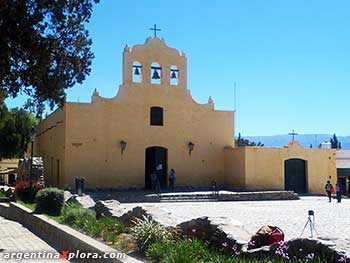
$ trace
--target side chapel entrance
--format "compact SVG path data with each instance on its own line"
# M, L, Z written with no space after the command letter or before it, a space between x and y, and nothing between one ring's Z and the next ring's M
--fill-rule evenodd
M307 193L307 188L306 167L306 161L301 159L290 159L285 161L285 190L289 191L288 190L303 194L303 193Z

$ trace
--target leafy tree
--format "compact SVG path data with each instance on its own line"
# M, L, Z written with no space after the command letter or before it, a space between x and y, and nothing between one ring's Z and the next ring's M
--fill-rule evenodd
M237 138L236 137L235 143L237 147L252 146L263 147L264 145L263 143L259 142L258 143L247 140L249 139L245 139L241 136L240 132Z
M44 102L48 102L51 108L55 105L64 103L65 98L65 89L72 87L77 83L82 83L89 73L92 60L94 56L90 49L92 42L84 25L89 22L91 16L93 4L100 0L0 0L0 94L15 97L22 91L31 97L26 106L35 107L38 114L42 114Z
M342 142L339 142L337 137L335 133L331 139L330 137L331 148L334 149L340 149L342 148L341 143Z
M5 97L5 92L0 89L0 121L4 116L6 110L7 110L6 106L4 102L6 95Z
M30 140L31 132L36 124L36 120L32 114L22 109L15 108L11 110L5 109L0 120L0 160L3 158L22 157L25 151Z

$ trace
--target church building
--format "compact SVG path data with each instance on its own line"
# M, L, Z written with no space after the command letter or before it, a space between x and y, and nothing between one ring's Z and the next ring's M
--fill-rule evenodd
M335 152L329 149L305 149L295 142L284 148L248 147L234 147L234 111L216 111L211 96L206 104L200 104L194 101L187 86L187 59L184 53L168 46L162 38L149 37L144 45L125 46L123 54L123 79L116 96L112 98L102 98L96 88L89 103L66 102L62 108L55 111L38 125L35 147L36 156L43 157L47 184L63 188L74 187L75 177L85 177L86 188L115 188L122 189L151 187L151 175L157 168L162 188L167 188L169 169L175 169L177 177L176 186L209 187L214 180L221 187L241 189L262 190L294 190L298 192L323 193L323 186L328 178L336 179Z

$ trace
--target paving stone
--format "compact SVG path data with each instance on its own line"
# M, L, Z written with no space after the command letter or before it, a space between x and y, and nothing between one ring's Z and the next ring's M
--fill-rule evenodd
M205 216L213 220L226 221L222 226L224 231L233 235L235 239L239 239L248 241L251 235L255 234L260 227L266 225L272 225L280 227L285 233L286 240L300 237L302 231L308 217L308 210L314 210L315 214L315 225L319 239L332 241L336 244L336 248L342 251L350 251L350 238L349 234L350 224L350 199L343 199L341 203L332 202L331 204L326 197L309 196L303 197L299 200L287 201L268 201L226 202L193 202L171 203L146 203L141 205L147 210L151 210L153 215L159 214L158 218L162 218L162 211L167 211L167 222L176 225L189 220ZM124 207L133 207L140 204L123 204ZM304 233L303 237L308 237L310 229L306 229Z
M55 250L42 240L36 236L27 229L20 224L16 222L8 220L0 216L0 262L13 263L23 262L26 263L68 263L69 261L62 259L28 259L19 261L15 259L7 260L4 259L4 253L11 252L56 252Z

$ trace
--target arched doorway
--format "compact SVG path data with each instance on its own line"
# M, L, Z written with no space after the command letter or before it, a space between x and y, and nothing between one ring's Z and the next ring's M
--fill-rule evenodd
M151 173L156 171L156 167L160 165L161 169L157 172L161 188L164 189L167 187L167 149L163 147L150 147L145 149L145 188L147 189L151 189Z
M293 191L297 193L307 193L307 189L306 168L306 162L305 160L294 158L296 159L290 159L285 161L285 190L289 190Z

